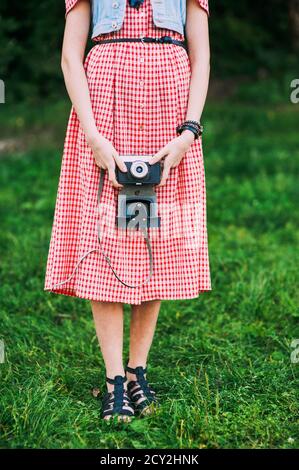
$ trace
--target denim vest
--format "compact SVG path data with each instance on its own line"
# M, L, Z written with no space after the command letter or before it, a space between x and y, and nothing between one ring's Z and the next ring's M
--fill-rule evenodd
M100 34L120 30L124 21L125 11L127 4L127 0L92 0L92 38L93 38ZM158 27L173 30L183 34L186 20L186 0L151 0L153 12L153 18L154 24Z

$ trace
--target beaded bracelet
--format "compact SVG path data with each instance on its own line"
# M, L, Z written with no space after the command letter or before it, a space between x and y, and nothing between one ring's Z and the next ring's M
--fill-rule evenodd
M203 132L203 127L200 123L199 121L189 120L185 120L183 124L187 124L193 126L195 126L198 130L199 136L201 136Z
M199 122L191 120L185 120L181 125L177 126L176 131L179 136L183 131L183 130L187 129L193 132L195 136L195 140L199 138L202 135L203 131L203 127Z
M185 125L180 128L181 129L177 132L180 136L184 130L190 130L194 135L194 140L198 139L199 137L198 131L193 126L189 125Z

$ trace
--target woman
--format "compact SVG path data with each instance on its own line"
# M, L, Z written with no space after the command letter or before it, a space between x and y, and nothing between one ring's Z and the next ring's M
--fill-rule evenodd
M149 413L157 399L146 379L146 365L162 299L193 299L202 292L211 290L206 227L205 183L200 120L207 94L209 75L208 0L93 0L91 6L89 0L66 0L66 21L62 55L62 68L67 89L73 105L67 129L45 280L45 290L90 300L97 334L106 369L108 391L103 400L103 417L130 420L134 413ZM117 238L109 233L102 239L103 251L109 255L109 262L100 249L96 225L104 220L104 229L115 224L118 191L122 186L116 178L116 166L121 171L127 171L122 155L152 155L151 164L163 161L161 182L155 187L161 225L151 242L154 265L153 275L147 279L150 261L144 239L138 236ZM130 304L132 309L130 332L130 355L125 372L123 365L123 303ZM83 61L90 23L92 15L92 38L96 43ZM106 170L101 193L101 207L97 202L101 168ZM124 279L122 284L112 271L111 267ZM169 35L171 40L160 39Z

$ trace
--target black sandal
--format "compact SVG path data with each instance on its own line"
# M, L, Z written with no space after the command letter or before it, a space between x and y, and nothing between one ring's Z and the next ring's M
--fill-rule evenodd
M114 392L107 392L104 396L102 400L102 417L109 420L111 418L117 416L119 420L121 416L123 421L129 422L134 415L134 409L132 405L128 394L123 385L127 380L126 376L117 375L112 379L106 377L106 381L110 384L114 385Z
M133 368L127 366L126 371L130 373L135 374L137 380L132 380L128 382L128 394L134 406L136 411L141 415L150 414L153 410L154 405L157 404L157 400L155 392L152 390L145 377L147 369L140 366Z

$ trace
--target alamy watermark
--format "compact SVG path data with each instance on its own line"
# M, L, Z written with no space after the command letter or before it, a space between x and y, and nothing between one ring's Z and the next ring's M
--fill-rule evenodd
M0 79L0 104L4 104L5 102L5 85L4 81Z
M3 363L4 363L5 351L4 345L4 341L2 340L0 340L0 364Z
M298 104L299 102L299 78L298 78L291 81L290 88L293 90L290 95L290 99L293 104Z
M292 365L293 364L298 364L299 362L299 339L293 339L291 343L291 345L292 351L290 357Z

